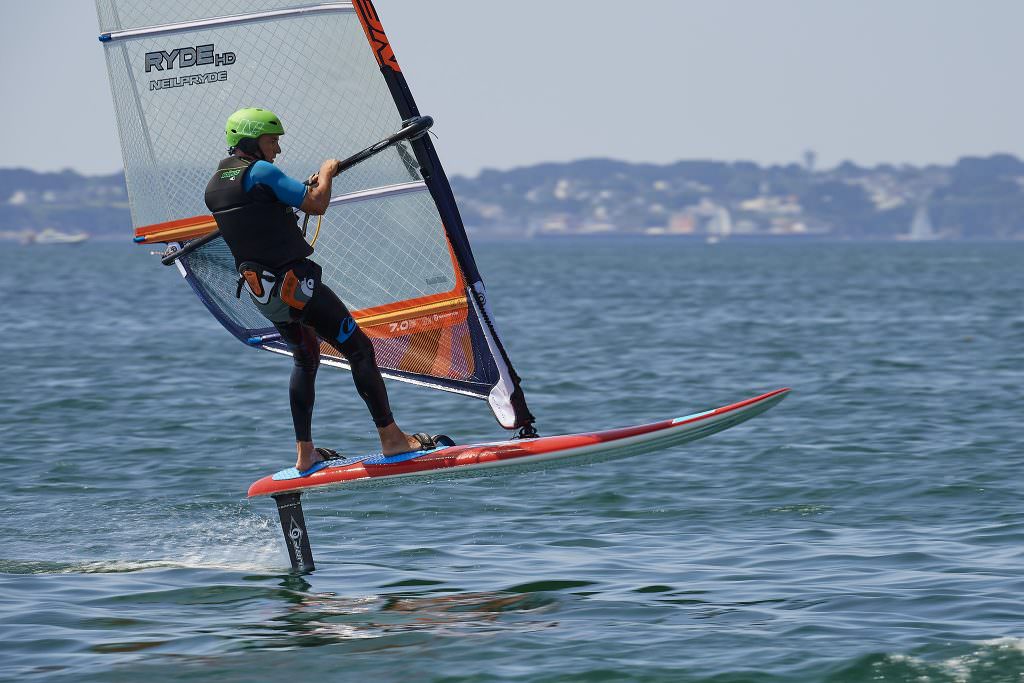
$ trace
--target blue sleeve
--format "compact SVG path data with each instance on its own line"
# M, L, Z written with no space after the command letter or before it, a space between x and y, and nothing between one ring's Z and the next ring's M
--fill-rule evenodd
M244 190L248 192L258 185L267 186L279 200L295 208L300 208L308 188L303 183L288 176L276 166L264 160L260 160L255 162L245 178Z

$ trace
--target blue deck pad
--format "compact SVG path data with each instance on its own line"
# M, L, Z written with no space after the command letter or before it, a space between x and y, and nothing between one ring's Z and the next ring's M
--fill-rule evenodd
M716 411L714 410L709 410L685 416L676 418L672 420L672 424L676 424L708 415Z
M368 465L379 465L396 464L410 460L442 450L448 447L441 447L435 449L420 451L413 451L387 456L377 453L342 459L335 459L319 462L309 469L304 471L300 471L293 467L279 471L272 476L273 481L281 481L302 478L324 469L339 467L345 467L362 462Z
M352 465L368 459L375 456L373 454L354 457L328 460L319 462L309 469L304 471L300 471L294 467L289 468L279 471L273 475L272 479L277 481L288 480L304 477L326 468L333 467L342 467Z
M440 447L435 449L414 451L387 456L380 454L375 454L365 460L365 464L377 465L394 464L403 462L442 450L447 447Z

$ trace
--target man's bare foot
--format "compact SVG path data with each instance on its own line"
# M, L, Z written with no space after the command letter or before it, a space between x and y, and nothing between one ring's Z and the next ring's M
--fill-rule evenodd
M297 458L295 468L301 472L309 469L318 462L324 460L315 449L312 441L304 441L302 442L296 442Z
M382 447L382 452L384 456L396 455L397 454L420 450L422 447L421 443L411 435L405 434L394 422L384 428L378 428Z

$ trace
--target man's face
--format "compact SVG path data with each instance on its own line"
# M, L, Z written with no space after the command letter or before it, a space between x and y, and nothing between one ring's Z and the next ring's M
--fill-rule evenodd
M262 153L265 160L272 163L277 155L281 153L281 148L279 142L280 135L276 134L265 134L260 136L257 140L259 148Z

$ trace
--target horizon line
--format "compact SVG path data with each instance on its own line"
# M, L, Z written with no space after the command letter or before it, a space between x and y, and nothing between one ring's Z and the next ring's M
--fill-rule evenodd
M707 162L733 165L744 164L751 164L761 168L784 168L795 166L806 168L806 164L798 161L763 163L744 158L730 159L720 159L705 157L684 158L669 162L635 161L606 156L595 156L560 161L550 160L512 166L503 168L495 167L482 167L473 174L455 172L451 173L452 177L476 178L486 172L510 172L542 166L572 165L588 162L608 162L636 166L670 167L682 163ZM815 168L812 173L822 173L837 170L845 166L852 166L866 170L873 170L885 167L924 169L939 167L951 167L966 159L990 159L998 157L1009 157L1019 161L1022 159L1012 152L993 152L986 154L963 154L950 163L931 162L922 164L910 162L878 162L873 165L865 165L847 158L830 167ZM22 165L14 166L0 165L0 172L11 171L21 171L44 175L59 175L72 174L87 178L104 177L124 175L124 168L107 172L84 172L69 166L55 170L45 170Z

